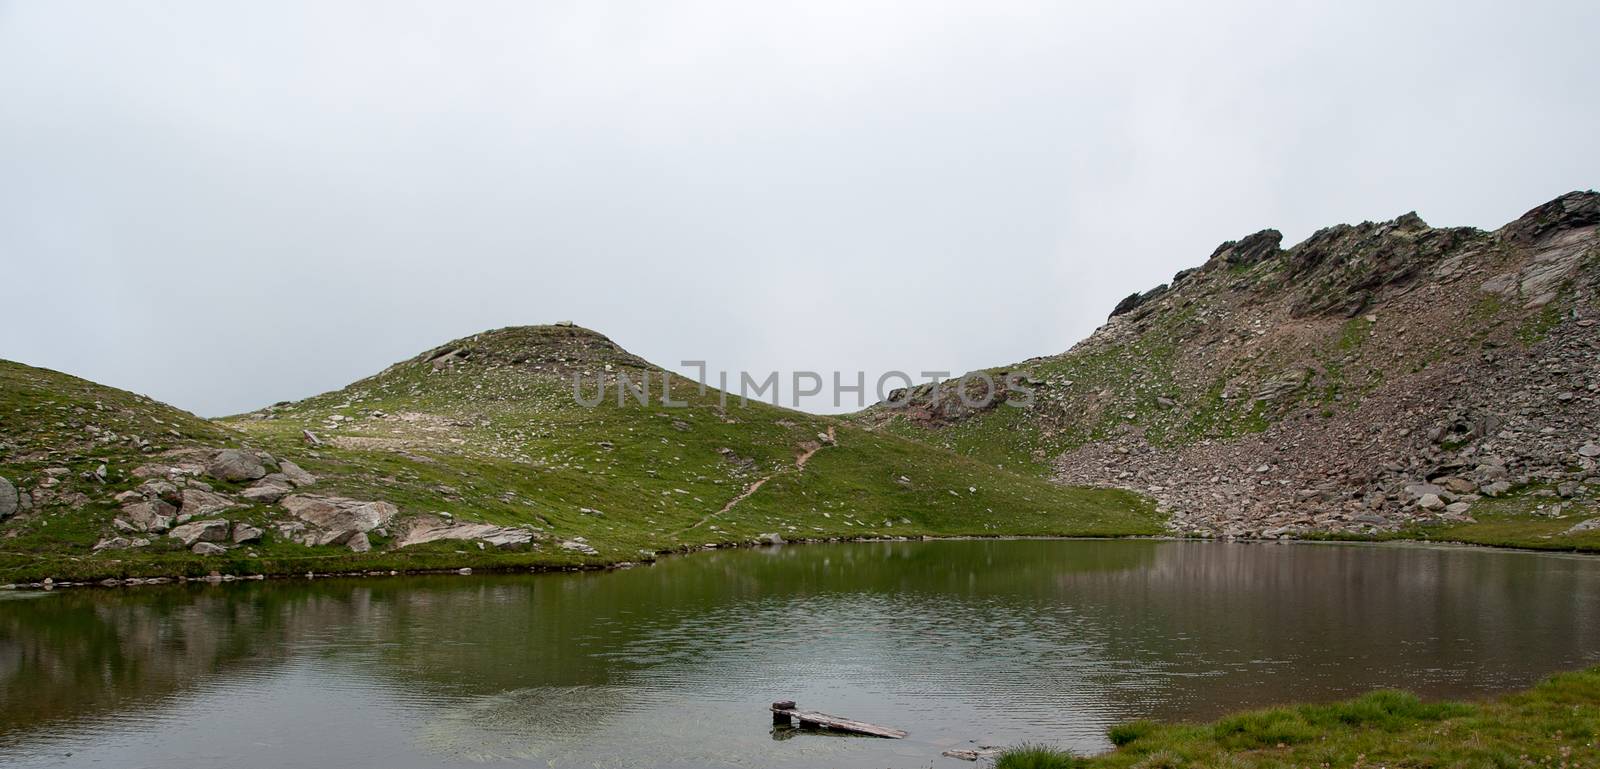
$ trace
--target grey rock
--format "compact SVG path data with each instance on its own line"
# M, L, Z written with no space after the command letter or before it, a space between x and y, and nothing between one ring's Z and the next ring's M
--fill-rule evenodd
M325 545L346 544L358 534L363 534L386 524L398 514L397 508L390 503L379 501L365 501L329 496L294 494L281 499L279 504L292 515L317 530L306 534L301 541L311 545Z
M318 481L317 477L290 461L285 460L280 463L280 472L293 486L302 486L313 485Z
M525 528L495 526L490 524L450 523L424 520L416 522L394 543L396 549L429 542L448 540L467 541L479 541L498 548L505 549L528 545L535 539L535 532Z
M123 537L114 537L112 538L103 538L93 546L93 551L98 552L103 550L122 549L129 549L132 545L131 540Z
M127 524L130 531L158 533L164 532L172 526L177 514L176 508L160 499L152 500L123 505L119 520Z
M779 533L763 533L757 538L759 543L766 545L779 545L787 543Z
M179 540L186 547L191 547L198 542L222 542L229 539L231 527L228 521L219 519L214 519L183 524L172 529L167 536Z
M135 468L131 473L134 477L144 479L164 478L169 476L173 472L173 468L168 465L156 464L146 464Z
M227 550L224 546L207 541L199 541L190 546L192 552L198 555L203 555L207 556L224 554Z
M0 520L7 518L17 512L21 505L19 493L13 484L6 478L0 476Z
M279 485L263 481L241 491L241 496L250 500L270 504L277 502L292 492L292 488L287 485Z
M160 499L175 507L181 506L183 502L182 492L176 485L164 480L150 479L141 484L135 491L148 499Z
M1600 444L1589 442L1580 447L1577 452L1582 457L1591 458L1600 457Z
M1568 536L1593 531L1600 530L1600 518L1595 518L1584 521L1573 526L1563 533Z
M1438 494L1428 493L1421 496L1418 500L1418 506L1423 509L1430 510L1440 510L1445 508L1447 504Z
M1498 497L1509 492L1511 488L1511 484L1504 480L1498 480L1480 487L1480 492L1487 496L1494 497Z
M362 553L370 551L372 547L370 541L366 532L356 532L344 543L352 552Z
M267 474L266 468L258 457L250 452L234 449L227 449L218 452L207 466L206 470L209 475L220 480L234 482L259 479Z
M1473 473L1476 478L1484 482L1491 482L1499 480L1505 480L1509 477L1509 473L1504 465L1485 463L1477 466Z
M1430 483L1418 483L1405 486L1405 492L1408 498L1420 500L1422 497L1430 495L1439 496L1443 494L1445 490L1440 486Z
M198 517L210 515L234 507L235 503L227 498L215 493L205 491L195 488L186 488L182 490L180 511L185 515Z
M262 529L246 523L240 522L236 522L233 527L231 538L234 543L239 544L255 542L259 542L263 533Z

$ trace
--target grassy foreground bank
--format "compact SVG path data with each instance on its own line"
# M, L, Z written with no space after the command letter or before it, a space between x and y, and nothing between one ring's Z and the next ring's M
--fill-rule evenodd
M1553 767L1568 768L1600 766L1600 667L1552 676L1528 690L1481 702L1425 702L1405 692L1378 691L1344 702L1274 708L1237 714L1204 725L1168 724L1140 721L1112 728L1109 737L1118 748L1101 756L1083 758L1043 746L1024 746L1008 751L997 760L996 769L1093 769L1119 767L1146 769L1189 767L1457 767L1468 768Z

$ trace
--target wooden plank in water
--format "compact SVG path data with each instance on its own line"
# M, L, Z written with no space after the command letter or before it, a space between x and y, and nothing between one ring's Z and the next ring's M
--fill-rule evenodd
M776 717L789 716L799 721L802 727L822 728L893 739L900 739L906 737L908 733L901 730L840 717L815 711L799 710L790 700L774 703L771 709Z

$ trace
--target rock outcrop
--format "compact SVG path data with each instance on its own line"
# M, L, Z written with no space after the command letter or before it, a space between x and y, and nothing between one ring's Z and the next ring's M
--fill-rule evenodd
M223 481L238 482L259 479L266 475L267 471L262 461L253 453L236 449L228 449L217 452L205 469L211 476Z
M526 547L541 535L532 528L499 526L489 524L459 523L434 519L417 519L393 544L396 549L432 542L449 540L481 542L489 546L502 549Z
M0 477L0 520L8 518L18 511L20 505L20 498L16 487L4 477Z
M216 543L228 541L231 529L230 523L225 520L217 519L192 522L174 527L166 536L180 541L184 547L191 547L199 542L205 542Z
M1019 454L1048 467L1063 484L1125 487L1155 497L1173 514L1173 528L1184 533L1271 538L1311 532L1385 532L1415 522L1468 520L1478 500L1549 484L1551 499L1595 499L1600 487L1600 193L1574 192L1538 207L1496 231L1431 227L1413 212L1385 222L1329 227L1286 249L1271 229L1219 246L1205 265L1119 303L1109 322L1069 352L998 370L1023 374L1035 398L989 410L955 409L922 388L905 408L874 407L856 418L874 427L898 420L918 425L933 441L978 457L1005 446L992 460L1014 463Z
M284 536L307 545L348 545L354 550L371 549L367 533L388 524L398 513L398 509L388 502L358 500L340 497L304 494L295 494L282 499L279 505L302 524L298 528L292 523L279 528Z

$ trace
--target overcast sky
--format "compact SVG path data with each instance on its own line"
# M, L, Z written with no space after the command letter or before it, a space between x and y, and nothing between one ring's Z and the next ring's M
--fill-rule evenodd
M662 365L702 358L715 370L967 370L1063 351L1098 326L1118 299L1202 262L1218 242L1277 226L1291 243L1330 223L1388 219L1415 208L1431 224L1496 227L1554 196L1599 182L1600 2L941 2L371 2L0 2L0 357L67 371L214 417L337 388L429 347L487 328L573 319Z

